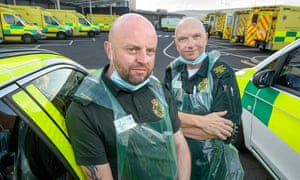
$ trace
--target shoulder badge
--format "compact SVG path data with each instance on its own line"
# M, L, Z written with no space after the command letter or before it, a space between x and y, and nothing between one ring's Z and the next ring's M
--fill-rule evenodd
M214 68L213 71L216 73L223 73L226 69L226 68L223 64L221 65L220 65Z
M154 114L155 114L159 117L161 118L163 117L165 112L164 113L164 109L157 99L153 99L151 102L153 106L153 110Z

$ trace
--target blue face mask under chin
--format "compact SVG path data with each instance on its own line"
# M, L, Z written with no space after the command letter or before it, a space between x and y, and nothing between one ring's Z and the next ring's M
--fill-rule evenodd
M203 52L198 58L193 61L191 61L187 60L181 56L180 55L177 59L183 63L189 65L193 65L193 66L198 64L204 61L207 56L207 53L205 52Z
M137 85L134 85L127 82L122 79L122 78L116 70L114 70L111 76L111 80L120 87L131 91L135 91L138 90L144 86L149 82L149 78L147 79L143 82Z

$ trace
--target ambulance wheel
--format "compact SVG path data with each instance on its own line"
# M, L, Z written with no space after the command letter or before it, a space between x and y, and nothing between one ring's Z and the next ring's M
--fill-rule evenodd
M29 35L30 34L26 34L22 36L24 37L22 39L25 44L30 44L34 42L34 40L33 36Z
M246 152L247 150L246 146L245 145L243 130L242 123L240 123L240 124L236 126L234 132L232 136L232 144L241 152Z
M88 37L95 37L95 32L91 31L88 32Z
M64 32L58 32L56 36L57 39L62 40L66 39L66 36Z

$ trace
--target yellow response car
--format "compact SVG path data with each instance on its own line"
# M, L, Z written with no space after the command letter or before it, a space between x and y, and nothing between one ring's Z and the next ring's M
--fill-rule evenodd
M0 179L57 179L63 177L69 177L72 179L84 179L84 176L79 166L76 165L74 155L66 129L64 116L74 92L82 80L88 73L86 69L68 58L53 52L45 50L33 49L1 49L0 52Z
M246 148L251 151L258 160L262 163L275 179L284 179L295 180L300 178L300 38L284 48L278 51L260 63L256 67L241 70L237 72L237 78L239 85L242 98L243 113L242 116L242 130L239 128L236 144L240 149Z

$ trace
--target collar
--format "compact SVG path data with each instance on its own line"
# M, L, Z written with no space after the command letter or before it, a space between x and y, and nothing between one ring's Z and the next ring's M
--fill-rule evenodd
M201 64L200 69L189 79L194 79L196 77L207 77L208 69L209 61L208 57L202 62L202 66ZM178 68L177 70L182 73L182 77L185 79L188 79L188 74L187 69L185 64L181 65L183 66L176 67Z

